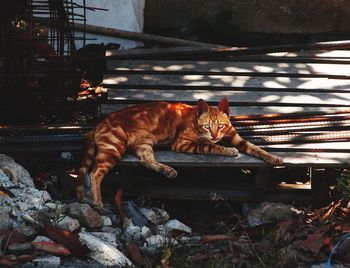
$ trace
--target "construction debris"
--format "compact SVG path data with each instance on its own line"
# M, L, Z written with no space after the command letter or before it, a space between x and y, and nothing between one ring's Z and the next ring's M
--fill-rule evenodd
M11 171L4 166L0 169L0 187L6 187L11 193L0 196L0 214L2 219L0 233L0 266L11 266L24 263L41 267L61 267L95 265L126 267L142 266L183 267L219 260L223 265L260 265L264 267L324 267L326 262L338 264L331 267L346 267L350 262L349 251L350 247L349 203L345 197L325 207L314 210L299 208L286 204L272 203L244 204L242 216L236 214L227 218L228 222L222 222L209 233L197 230L197 226L191 226L171 217L165 210L153 206L141 208L136 202L123 200L119 190L115 198L117 206L113 209L108 203L109 213L102 216L87 204L74 203L64 203L51 199L49 192L37 190L27 171L8 156L0 156L11 164Z

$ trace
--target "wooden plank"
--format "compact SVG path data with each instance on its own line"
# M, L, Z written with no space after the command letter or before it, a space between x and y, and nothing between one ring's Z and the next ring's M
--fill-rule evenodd
M259 159L242 154L236 157L231 157L208 155L198 155L179 153L168 151L156 151L155 154L157 161L171 165L175 167L178 166L187 166L194 167L198 166L215 167L272 167L271 165ZM296 152L275 152L275 154L283 157L285 166L294 166L305 167L309 166L318 167L350 167L350 153L318 153ZM128 166L139 166L139 160L134 156L130 154L126 154L119 163L119 165Z
M337 111L346 109L346 107L333 108L327 107L316 107L311 106L307 107L293 106L286 107L267 105L269 106L253 106L255 105L247 106L236 105L230 107L230 114L235 116L240 115L255 115L259 114L280 113L285 113L308 112L325 112L329 113ZM123 108L129 105L127 104L101 104L101 114L106 115L112 112Z
M202 90L185 90L181 91L165 90L141 90L126 89L122 90L108 90L108 98L111 100L146 101L167 101L190 102L197 102L198 99L203 99L209 102L218 102L225 96L231 103L244 104L266 104L274 106L274 105L303 106L350 106L350 93L303 93L303 94L295 92L257 92L235 91L226 91L222 92L218 91Z
M238 72L243 72L252 73L256 72L268 74L269 73L316 75L341 75L348 76L350 73L348 64L339 64L293 63L284 63L282 59L281 62L249 62L233 61L229 62L225 61L153 61L140 60L128 61L123 60L119 61L113 60L107 60L107 69L115 71L137 71L160 72L158 73L167 72L174 72L178 71L193 72L208 72L212 73L225 72L231 73Z
M350 50L344 50L337 49L333 50L314 50L306 51L284 52L276 52L257 55L253 55L237 56L241 61L245 58L258 58L260 59L272 57L297 58L311 58L320 57L318 58L344 59L348 58L350 61ZM130 50L121 52L120 50L107 50L105 54L107 58L108 57L112 57L117 55L125 54L126 56L130 55L132 56L142 54L152 54L156 53L161 54L167 53L170 51L174 51L178 50L180 52L186 51L186 52L190 53L198 47L177 47L169 49L160 48L162 49L144 49Z
M350 80L342 79L314 78L300 78L278 77L260 77L238 76L226 76L212 75L208 76L202 75L104 75L103 83L107 88L111 85L161 85L194 86L222 86L237 87L276 88L281 89L285 88L306 89L316 89L320 90L325 89L331 89L335 90L340 89L350 89Z

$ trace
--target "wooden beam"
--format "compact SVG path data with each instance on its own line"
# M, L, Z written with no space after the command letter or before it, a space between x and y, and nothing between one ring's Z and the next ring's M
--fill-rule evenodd
M80 31L101 35L116 37L126 39L159 44L163 44L175 46L191 46L219 48L224 48L225 46L214 44L205 43L187 40L181 39L162 36L136 32L128 31L117 29L98 26L92 25L87 25L76 23L75 22L73 26L75 30Z

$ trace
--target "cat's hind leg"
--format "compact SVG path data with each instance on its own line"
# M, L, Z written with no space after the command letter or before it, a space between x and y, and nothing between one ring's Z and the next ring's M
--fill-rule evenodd
M155 171L162 174L168 178L176 178L177 174L176 170L171 167L164 164L160 163L155 160L154 155L153 147L149 144L141 144L133 146L133 150L135 154L140 160L140 164L145 167Z
M102 181L104 177L115 165L117 161L121 159L121 155L118 151L110 149L100 149L96 156L94 165L93 169L91 173L91 191L93 203L94 207L98 209L103 209L103 204L101 194L100 186Z

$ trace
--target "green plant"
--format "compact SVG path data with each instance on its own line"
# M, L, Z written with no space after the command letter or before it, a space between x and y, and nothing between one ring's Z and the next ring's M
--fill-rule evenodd
M343 198L350 199L350 174L349 170L344 170L344 171L340 173L340 175L337 179L337 184L336 186L338 190L341 194Z

